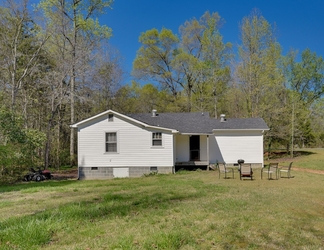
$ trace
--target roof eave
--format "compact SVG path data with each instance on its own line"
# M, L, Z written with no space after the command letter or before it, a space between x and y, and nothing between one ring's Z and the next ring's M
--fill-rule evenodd
M78 128L79 126L88 122L99 117L109 114L113 114L128 120L143 126L145 127L148 126L148 125L144 123L130 117L117 112L112 110L108 110L106 111L101 113L97 115L91 117L87 119L81 121L72 125L69 126L73 128Z
M163 130L169 131L173 133L178 133L178 131L173 129L161 127L149 125L145 123L139 121L135 119L117 112L112 110L108 110L106 111L101 113L97 115L93 116L89 118L74 124L70 125L71 128L77 128L83 124L84 124L92 120L105 115L109 114L113 114L117 116L121 117L136 124L140 125L146 128L154 129Z
M192 133L184 132L186 133L180 132L179 133L179 134L184 135L211 135L214 133Z
M271 129L267 128L261 128L263 129L259 128L261 129L215 129L211 130L214 132L219 131L267 131Z
M86 119L74 124L70 125L71 128L77 128L81 125L90 121L99 117L110 113L117 114L123 116L123 115L116 112L112 110L108 110L106 111L105 111L96 115Z
M164 130L169 131L173 133L179 133L179 131L177 130L163 127L155 126L144 124L145 125L144 127L146 128L158 130Z

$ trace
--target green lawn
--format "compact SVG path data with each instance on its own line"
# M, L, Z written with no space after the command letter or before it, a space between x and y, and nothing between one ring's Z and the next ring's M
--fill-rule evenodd
M118 179L102 181L50 181L39 183L25 183L0 188L0 249L156 249L303 249L323 249L324 241L324 175L293 171L294 179L260 180L260 170L254 170L255 179L240 181L237 172L234 179L218 179L218 173L214 171L181 172L173 175L160 175L130 179ZM301 159L297 165L304 166Z

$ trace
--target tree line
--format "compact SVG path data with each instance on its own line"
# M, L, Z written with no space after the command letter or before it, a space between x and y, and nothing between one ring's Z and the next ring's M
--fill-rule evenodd
M216 119L222 112L229 117L262 117L271 129L265 135L265 148L284 147L289 151L298 146L324 146L323 110L324 76L324 63L322 57L307 49L299 53L293 50L284 56L281 47L276 38L274 26L267 21L258 10L254 10L240 22L240 43L237 47L224 42L220 30L224 21L218 13L205 12L201 17L185 21L179 28L179 35L167 28L146 30L139 34L140 47L134 60L132 73L133 79L131 83L124 83L125 73L122 67L122 58L117 49L111 47L108 42L113 30L98 22L98 17L111 10L113 0L41 0L32 8L27 0L6 0L0 6L0 150L1 180L8 181L15 180L20 172L36 165L58 168L63 165L76 165L76 131L70 128L71 124L108 109L112 109L125 114L130 113L149 112L153 109L163 112L208 112Z

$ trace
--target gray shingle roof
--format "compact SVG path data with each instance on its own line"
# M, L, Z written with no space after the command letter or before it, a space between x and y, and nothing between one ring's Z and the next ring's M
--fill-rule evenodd
M262 118L236 118L228 119L224 122L221 122L220 119L216 119L210 118L209 113L203 113L198 112L194 113L161 113L154 117L150 113L134 114L128 114L127 116L152 126L155 126L173 129L177 130L181 133L202 134L211 134L213 130L250 130L254 129L259 130L268 130L268 127Z

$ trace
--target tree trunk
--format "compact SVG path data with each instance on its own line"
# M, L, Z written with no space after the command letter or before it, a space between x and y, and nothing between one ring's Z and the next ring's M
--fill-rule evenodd
M74 8L73 15L73 21L74 29L72 49L72 69L71 86L70 90L71 118L71 125L74 124L75 120L75 92L76 69L76 56L77 36L77 15L76 8ZM74 145L75 137L74 128L71 127L70 138L70 166L74 166L76 162L75 163ZM77 3L74 4L77 5Z
M74 124L75 120L74 100L75 79L74 73L71 75L73 75L71 81L71 97L70 95L71 101L70 99L71 105L71 125ZM71 127L70 140L70 162L71 166L74 166L75 164L74 145L74 141L75 139L74 132L74 128ZM73 66L73 70L74 72L74 68Z
M55 108L55 98L56 97L52 96L51 111L51 115L48 122L47 127L47 138L45 147L44 164L46 170L49 166L50 151L51 145L51 128L53 127L53 123L56 111L57 111L57 105Z
M50 152L50 148L51 132L50 134L51 121L48 122L48 123L46 143L45 147L44 164L44 168L47 169L48 169L49 165L49 158Z

